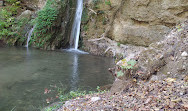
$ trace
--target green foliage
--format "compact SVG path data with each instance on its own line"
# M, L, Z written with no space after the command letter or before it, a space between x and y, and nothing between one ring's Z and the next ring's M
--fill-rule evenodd
M75 91L69 91L71 92L67 93L67 88L60 83L61 85L61 87L57 87L56 85L53 86L52 84L51 86L53 89L48 90L46 87L45 91L46 89L45 94L53 93L55 91L56 93L56 90L58 94L55 96L59 98L61 102L59 102L59 103L52 106L48 107L43 110L48 111L52 111L56 110L63 105L65 101L76 98L77 97L82 97L88 94L93 94L97 93L102 94L108 91L103 90L105 91L100 90L100 88L98 85L96 89L98 90L96 91L90 91L86 92L88 91L83 91L79 89ZM52 98L51 96L50 98Z
M108 24L107 23L107 19L104 17L103 16L102 23L104 25Z
M127 62L127 60L125 58L121 60L122 63L120 67L123 69L130 70L128 69L133 69L135 67L136 63L136 61L135 60L131 60ZM124 75L125 74L121 71L123 70L121 70L117 72L117 77L120 77Z
M43 47L43 46L48 43L46 42L51 38L51 34L48 33L52 30L53 26L55 26L55 23L57 19L58 13L57 5L58 5L56 1L54 0L48 0L44 8L37 13L38 14L37 18L32 22L36 25L34 31L35 34L33 40L32 38L32 42L34 42L35 46L39 47Z
M48 107L43 110L45 111L54 111L61 107L60 105L54 105L49 107Z
M100 0L93 0L94 5L96 5L102 1Z
M125 74L121 71L118 71L117 73L117 77L120 77L124 75Z
M131 60L127 62L126 59L122 59L121 61L123 62L123 66L122 64L121 68L126 69L133 69L136 63L136 61L135 60Z
M5 0L8 5L7 5L6 9L13 14L17 14L17 12L20 7L20 1L18 0Z
M181 25L181 24L177 25L176 26L176 30L177 28L178 32L182 31L183 29ZM182 25L184 25L183 23Z
M96 91L88 91L90 92L83 91L79 89L75 91L71 91L68 93L66 93L66 89L62 88L58 88L58 95L59 99L63 102L64 101L68 101L66 100L72 99L78 97L84 96L88 94L100 93L104 93L107 91L104 91L100 90L100 87L98 85L96 89L97 89L97 93Z
M81 21L84 23L88 22L89 18L88 11L88 9L84 7L83 14L82 12L82 17Z
M75 91L71 91L68 93L66 93L66 88L58 88L58 94L57 94L59 98L62 102L70 99L78 97L83 96L87 94L86 91L82 91L79 89Z
M7 39L8 37L13 35L14 34L12 28L11 28L14 24L15 26L15 17L14 19L13 15L17 14L17 10L20 8L19 4L20 6L20 1L18 0L5 0L7 4L7 6L2 8L0 11L0 30L1 28L0 35L0 39Z
M98 14L104 14L106 13L102 10L100 10L99 9Z
M111 4L110 0L105 0L105 4L111 6Z
M117 46L120 47L121 43L120 44L118 41Z
M86 95L86 91L81 91L77 90L79 91L72 91L70 92L70 96L73 98L82 96Z
M57 10L54 8L47 7L49 8L44 8L44 9L38 12L37 22L36 29L38 32L44 34L42 33L46 33L46 31L50 29L53 24L53 21L55 21L57 17Z
M128 69L133 69L134 65L135 67L136 61L135 60L131 60L127 62L128 65L124 68Z
M88 26L89 25L84 25L84 28L83 26L84 31L87 31L89 29Z
M99 93L100 90L100 86L96 86L98 87L96 88Z
M98 9L99 7L99 5L98 4L102 1L100 0L93 0L93 4L95 9Z

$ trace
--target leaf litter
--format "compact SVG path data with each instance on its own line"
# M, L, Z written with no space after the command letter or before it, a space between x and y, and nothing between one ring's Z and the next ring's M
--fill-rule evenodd
M78 97L74 99L68 101L57 111L187 111L188 109L188 83L187 78L188 76L185 76L184 78L177 80L174 78L167 78L163 80L159 80L146 82L142 81L137 81L137 85L131 87L127 90L113 94L110 94L110 92L103 93L103 94L99 93L87 95L83 97ZM97 97L102 98L99 100L94 102L90 100L93 97Z

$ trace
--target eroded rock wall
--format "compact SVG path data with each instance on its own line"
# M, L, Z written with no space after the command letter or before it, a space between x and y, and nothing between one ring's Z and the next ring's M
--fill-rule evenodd
M112 27L110 32L109 37L114 40L124 44L131 44L139 46L148 46L152 43L159 41L163 39L165 34L167 33L172 26L174 26L181 21L183 21L187 19L188 15L188 2L185 0L122 0L124 1L122 5L122 7L116 16ZM111 0L112 1L111 3L116 5L115 0Z
M113 85L111 91L114 92L112 93L121 91L128 85L126 81L131 81L135 79L135 81L140 80L152 80L150 81L162 80L165 78L169 77L178 79L182 79L182 77L186 77L188 74L188 20L176 26L163 40L159 42L153 43L147 48L146 49L141 51L138 55L132 56L130 55L122 60L119 61L115 67L115 68L110 69L110 70L114 76L115 76L116 80ZM127 64L125 60L129 61L130 60L136 60L136 63L133 68L129 69L123 68L121 67ZM124 73L122 75L118 77L118 74L120 71ZM120 85L121 82L121 87Z
M147 47L151 44L163 40L165 35L169 32L172 27L179 23L188 19L188 2L185 0L109 0L111 4L108 4L102 0L97 3L93 0L89 0L89 1L86 5L88 15L88 19L86 22L82 22L82 36L84 40L84 44L87 51L91 49L87 48L89 46L89 43L86 43L88 39L95 38L107 37L121 44L127 45L127 44L135 46ZM96 43L92 42L92 44Z

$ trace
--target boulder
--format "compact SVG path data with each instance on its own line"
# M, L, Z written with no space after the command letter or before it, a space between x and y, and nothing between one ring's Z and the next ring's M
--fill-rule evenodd
M33 13L33 12L29 10L26 10L20 14L17 18L18 19L23 19L24 18L31 19L31 17Z
M84 39L83 42L83 50L90 52L91 54L105 56L114 57L118 58L125 57L132 54L132 56L137 55L135 54L141 53L139 52L143 50L146 48L141 46L125 45L121 44L108 38L100 38L98 39Z
M101 100L101 98L99 97L92 97L91 100L91 102L95 102Z

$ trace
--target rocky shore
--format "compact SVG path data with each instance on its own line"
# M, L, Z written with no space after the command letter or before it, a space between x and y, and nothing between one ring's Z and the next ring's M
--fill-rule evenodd
M166 110L177 111L184 111L188 110L188 76L184 75L180 77L183 79L179 79L177 80L174 78L167 78L163 80L152 80L148 82L145 82L141 81L136 83L134 87L133 86L123 90L124 91L113 94L110 94L110 92L108 92L101 94L99 93L91 95L87 95L83 97L78 97L72 100L67 101L58 111L125 111L123 110L132 111L162 111Z

